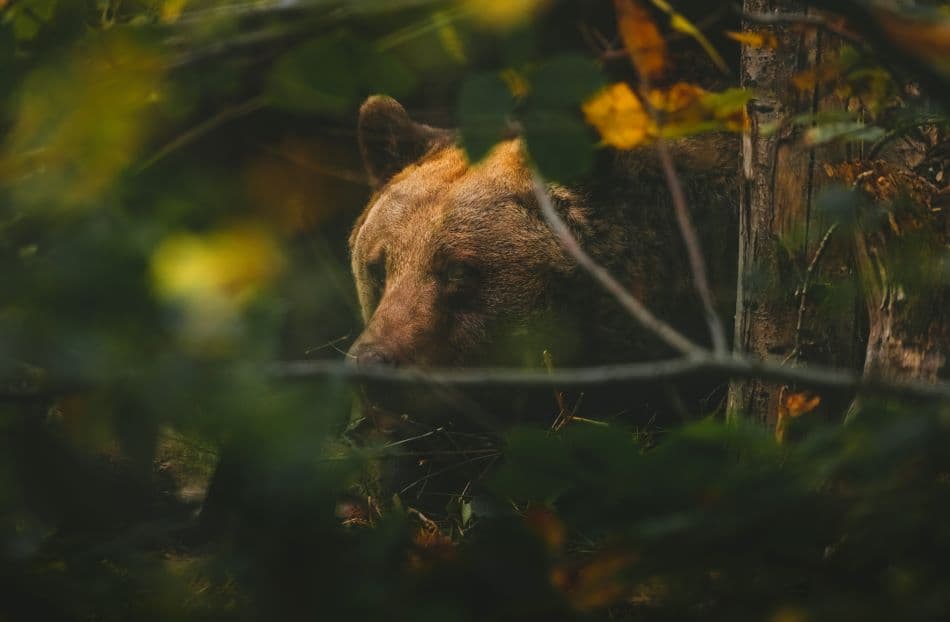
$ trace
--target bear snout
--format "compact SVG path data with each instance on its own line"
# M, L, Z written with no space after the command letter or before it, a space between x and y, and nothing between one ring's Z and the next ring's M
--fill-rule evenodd
M396 367L396 362L395 357L381 346L374 344L360 344L350 354L349 360L355 364L358 368L363 369L375 367Z

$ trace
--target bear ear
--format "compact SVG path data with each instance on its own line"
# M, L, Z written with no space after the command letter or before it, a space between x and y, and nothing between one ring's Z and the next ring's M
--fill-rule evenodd
M394 99L386 96L376 95L368 98L360 107L358 126L358 140L364 163L373 185L377 188L383 185L397 173L410 164L420 159L434 146L451 142L452 132L417 123L411 120L403 106Z

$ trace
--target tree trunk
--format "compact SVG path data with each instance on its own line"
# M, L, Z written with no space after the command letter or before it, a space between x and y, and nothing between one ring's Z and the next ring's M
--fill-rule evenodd
M939 156L947 145L938 137L900 152L881 154L889 161L855 165L861 158L860 146L803 148L800 133L789 122L797 115L844 109L846 105L818 81L811 89L792 91L791 78L837 55L839 41L825 33L770 25L745 24L748 31L774 34L780 43L778 49L743 47L740 82L757 95L749 107L751 126L742 146L739 271L735 340L735 348L762 358L773 357L791 364L810 362L863 370L866 374L897 379L932 380L946 375L950 343L950 294L946 285L948 228L946 207L933 204L941 192L910 169L942 167ZM778 425L783 414L783 397L795 388L755 380L733 381L727 406L730 416L742 415L768 425ZM846 183L872 194L875 202L854 222L838 229L823 211L813 208L818 191L829 184ZM807 14L802 3L776 0L744 0L743 9L749 14ZM852 396L821 396L829 412L839 413ZM910 192L910 202L895 200ZM927 149L937 154L927 163Z
M896 170L881 161L864 166L855 185L872 196L875 202L866 212L859 213L853 236L857 269L865 299L869 331L864 370L865 375L893 379L934 381L949 376L948 357L950 342L950 257L945 249L950 248L950 219L945 206L934 204L940 195L933 192L933 186L910 170Z
M746 23L743 30L775 35L779 44L777 49L743 46L741 62L741 85L754 91L757 98L749 104L750 129L742 141L741 166L739 273L735 327L735 349L763 358L776 357L792 363L815 349L809 346L829 343L827 337L835 335L834 347L823 347L813 358L832 365L854 365L854 313L839 314L832 323L809 322L803 311L808 281L818 276L813 271L848 272L846 256L820 262L829 226L812 207L816 193L816 167L821 159L833 157L837 154L801 148L799 130L790 122L794 117L841 105L833 96L821 94L819 84L808 90L793 90L791 78L817 65L836 51L827 37L816 31L804 32L787 27ZM731 384L728 405L730 416L742 415L772 426L777 425L783 387L759 380L737 380ZM745 0L742 8L749 14L799 14L807 12L802 3L776 0Z

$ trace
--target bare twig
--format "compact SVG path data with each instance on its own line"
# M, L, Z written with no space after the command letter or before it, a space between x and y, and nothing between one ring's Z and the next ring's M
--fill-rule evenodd
M686 246L695 288L702 302L714 349L717 354L725 354L728 350L723 324L716 309L713 295L708 280L708 273L697 233L691 218L681 183L677 175L668 147L662 138L658 138L655 144L671 195L681 235Z
M533 179L534 194L540 205L543 217L548 225L558 238L564 248L584 270L588 273L623 306L626 311L644 327L677 351L688 356L704 354L704 349L694 343L671 326L658 318L639 300L634 296L605 269L584 251L557 212L553 205L540 175L535 173Z
M793 367L785 366L778 359L756 360L741 355L715 356L706 351L684 357L637 363L577 368L559 368L551 371L504 368L424 369L406 368L361 368L336 360L310 360L277 362L269 365L264 371L274 380L291 381L309 381L326 378L356 383L365 381L404 386L439 386L459 389L492 387L499 388L534 389L557 387L575 389L623 383L647 383L699 374L728 376L738 378L755 378L786 383L798 383L805 387L863 391L868 393L918 399L950 400L950 382L943 381L932 383L866 376L854 371L818 365ZM44 384L8 388L0 387L0 401L51 399L88 389L77 384L57 388L52 380L46 380Z
M740 355L716 356L706 353L685 357L638 363L577 368L559 368L551 371L504 368L475 368L439 370L369 368L361 369L334 361L296 361L273 364L270 374L277 379L298 380L332 377L354 382L368 381L401 385L427 385L432 383L459 388L476 387L515 388L523 389L559 387L573 389L602 386L621 383L652 383L661 380L700 374L762 379L786 383L798 383L805 387L851 390L910 398L950 400L950 382L931 383L864 376L855 371L818 365L794 367L783 366L779 359L757 360Z
M801 336L806 306L807 298L812 280L813 274L827 246L828 242L838 227L838 222L829 227L822 239L805 273L801 287L797 293L799 294L799 304L797 320L795 332L795 341L793 349L783 361L784 365L799 355L801 348Z
M256 96L244 102L221 110L213 116L175 138L165 145L141 165L140 171L147 169L171 153L187 145L232 120L246 116L263 108L267 105L267 99L262 96Z
M708 281L708 273L699 238L692 220L682 184L677 174L669 148L662 136L657 136L655 144L661 167L669 189L679 229L686 248L694 287L702 303L714 350L717 354L724 355L728 350L723 323L715 307L714 297ZM645 75L640 75L640 97L642 104L655 124L659 126L662 121L658 112L648 96L650 85L649 81Z

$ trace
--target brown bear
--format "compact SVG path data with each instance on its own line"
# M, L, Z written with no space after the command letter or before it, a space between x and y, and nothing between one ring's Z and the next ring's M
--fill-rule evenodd
M453 132L413 122L398 101L377 95L362 104L358 128L360 147L376 191L350 234L351 264L366 327L350 349L350 358L360 365L433 366L541 365L543 349L561 366L643 360L672 353L639 326L576 265L544 221L533 189L532 173L521 139L503 140L481 163L469 163ZM685 250L677 230L667 184L651 148L620 153L604 150L596 171L569 187L554 184L548 189L555 205L583 247L661 317L696 340L706 339L701 307L691 285ZM715 135L672 144L688 199L703 240L712 281L717 284L722 315L731 319L736 265L737 181L735 140Z

